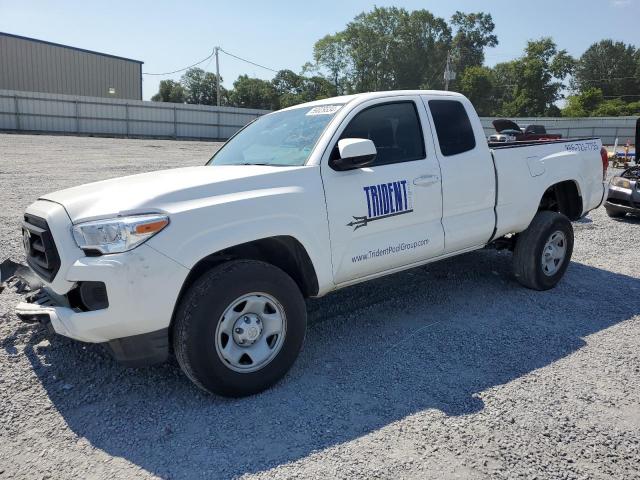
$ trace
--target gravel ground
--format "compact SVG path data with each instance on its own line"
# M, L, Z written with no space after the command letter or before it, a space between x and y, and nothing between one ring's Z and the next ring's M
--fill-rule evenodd
M305 347L291 373L275 388L250 398L231 400L206 395L194 387L173 363L146 369L123 369L98 347L47 334L41 327L20 324L12 312L19 295L7 291L0 296L0 478L250 478L640 478L640 221L631 219L613 221L600 208L576 225L576 249L565 279L551 292L535 292L520 287L511 276L510 254L484 250L346 289L324 298L309 301L310 323ZM0 258L22 259L19 222L23 209L40 194L89 181L143 171L203 163L216 146L210 143L14 135L0 135Z

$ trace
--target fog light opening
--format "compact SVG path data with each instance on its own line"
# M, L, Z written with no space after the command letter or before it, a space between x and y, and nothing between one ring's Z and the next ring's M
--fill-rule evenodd
M106 286L103 282L88 281L86 282L80 282L78 286L79 299L83 307L88 311L100 310L108 308L109 305Z

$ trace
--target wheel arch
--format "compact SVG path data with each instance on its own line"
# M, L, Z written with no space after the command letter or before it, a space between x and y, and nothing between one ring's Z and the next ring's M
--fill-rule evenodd
M247 259L264 261L281 269L290 276L298 286L302 294L305 298L317 295L319 291L319 282L314 266L306 249L295 237L283 235L259 239L236 245L214 252L199 260L190 271L182 285L173 310L170 328L173 324L176 312L184 294L189 288L203 273L216 266L231 260Z
M583 208L583 201L578 182L574 180L565 180L556 183L547 188L543 194L538 205L538 211L555 211L563 214L573 221L578 219L582 216Z

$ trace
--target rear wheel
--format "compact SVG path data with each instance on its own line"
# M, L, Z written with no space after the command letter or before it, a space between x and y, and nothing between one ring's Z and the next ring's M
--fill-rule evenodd
M227 396L237 397L253 394L265 389L277 382L289 369L296 359L304 339L306 327L306 312L304 300L297 285L285 272L267 263L249 260L239 260L226 263L213 268L197 280L186 293L177 312L173 332L174 348L178 362L187 376L201 388L209 392Z
M566 270L571 258L574 240L573 229L571 224L567 217L560 213L548 211L540 211L536 215L527 229L518 236L515 247L513 259L514 265L514 273L518 282L529 288L537 290L546 290L552 288L560 281Z

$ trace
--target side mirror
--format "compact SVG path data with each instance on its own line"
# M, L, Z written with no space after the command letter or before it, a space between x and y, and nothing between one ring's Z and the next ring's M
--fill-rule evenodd
M338 147L340 158L329 160L329 166L333 169L339 171L351 170L365 167L373 163L377 155L377 151L374 142L368 139L352 138L347 138L339 140Z

